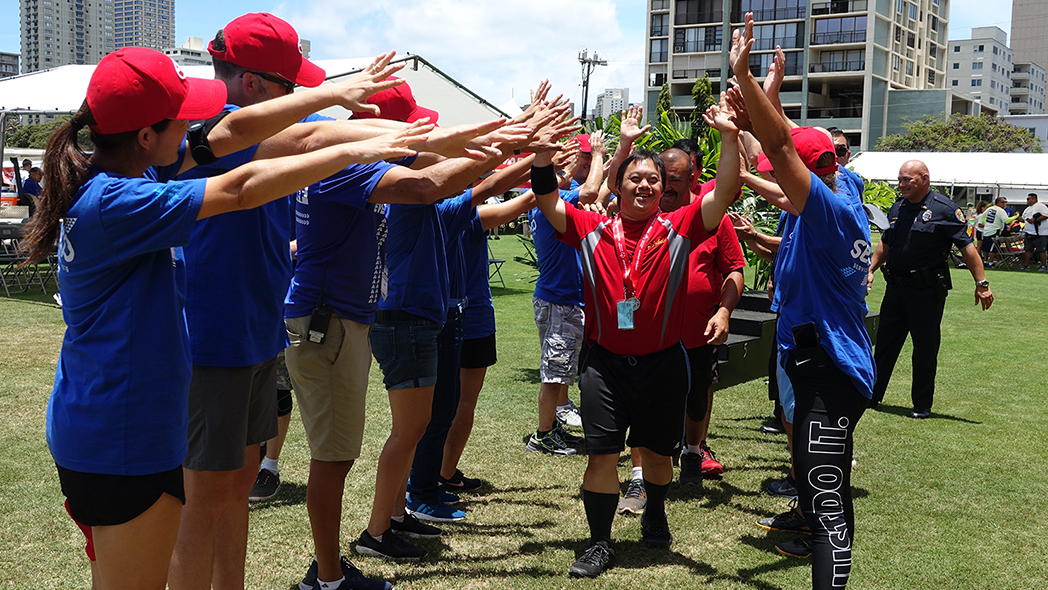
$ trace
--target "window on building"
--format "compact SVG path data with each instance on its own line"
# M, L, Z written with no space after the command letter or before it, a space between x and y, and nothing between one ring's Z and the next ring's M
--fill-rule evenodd
M676 0L675 9L675 19L674 24L679 25L711 23L718 23L722 21L723 15L722 9L723 5L720 0Z
M901 43L902 39L902 27L901 27L897 25L894 28L894 40Z
M910 19L917 20L917 6L914 4L909 4L909 17Z
M650 47L649 62L666 62L668 59L668 39L656 39L650 41Z
M953 48L954 52L960 52L960 48L961 49L959 45L954 45Z
M998 55L998 47L995 46L991 49L994 51L992 51L994 55Z
M866 41L867 16L863 16L849 17L815 20L815 32L812 40L812 44L856 43Z
M669 14L653 14L652 17L651 32L651 36L655 37L666 36L669 34Z
M958 80L952 80L951 85L955 87L958 86Z
M971 86L974 87L981 87L982 83L982 79L974 79L972 80L971 81Z
M905 72L907 76L912 76L914 71L914 66L912 61L906 60L905 65L906 63Z
M972 69L975 70L979 70L983 69L983 62L978 62L978 61L972 63Z
M973 45L973 51L977 53L979 53L984 52L984 45Z
M900 57L897 55L893 55L893 70L897 72L900 68Z
M913 48L915 47L916 39L916 35L912 32L907 32L907 41L906 43L908 47Z
M961 64L955 62L955 63L952 64L952 69L959 69L959 65Z

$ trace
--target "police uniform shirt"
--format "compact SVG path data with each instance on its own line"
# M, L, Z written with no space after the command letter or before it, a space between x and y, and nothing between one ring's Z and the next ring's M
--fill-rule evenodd
M884 232L883 240L888 247L888 257L885 264L893 271L909 271L922 268L941 267L952 244L962 249L973 241L967 234L967 220L962 212L953 201L931 190L923 200L915 204L901 198L894 203L889 212L890 228Z

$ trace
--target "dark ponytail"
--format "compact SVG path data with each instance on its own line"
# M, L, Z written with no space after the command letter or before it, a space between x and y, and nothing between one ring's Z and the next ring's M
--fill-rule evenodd
M60 128L49 140L44 157L43 174L44 186L38 208L27 224L27 233L20 245L28 257L21 265L36 264L46 259L57 239L61 220L65 217L74 197L87 179L91 163L91 157L82 150L77 140L79 130L97 124L85 100L70 122ZM91 131L96 154L121 154L133 159L138 131L104 135ZM164 120L151 126L158 133L163 133L172 120Z
M44 157L43 173L44 185L39 206L27 225L28 232L22 243L22 248L26 251L28 258L24 264L33 264L43 261L49 254L58 236L60 222L65 216L73 198L85 180L89 166L89 157L80 147L77 141L77 133L81 128L95 123L85 100L70 122L60 128L49 140Z

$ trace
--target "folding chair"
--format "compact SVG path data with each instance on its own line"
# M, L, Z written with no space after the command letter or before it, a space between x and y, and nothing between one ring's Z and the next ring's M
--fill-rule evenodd
M506 261L505 259L496 259L493 254L490 243L486 246L488 246L489 257L488 261L489 263L489 267L493 266L494 267L489 269L489 284L493 277L497 277L497 279L504 289L506 285L501 274L501 268Z
M1010 235L1004 236L998 235L993 237L992 251L996 254L998 262L995 263L995 268L1010 270L1014 270L1019 268L1022 255L1022 251L1013 251L1011 245L1017 241L1018 236Z
M31 286L38 285L46 295L46 288L37 264L20 267L21 263L26 260L26 256L19 252L19 240L22 236L21 226L0 223L0 278L6 295L10 297L10 288L15 287L21 292L26 292Z

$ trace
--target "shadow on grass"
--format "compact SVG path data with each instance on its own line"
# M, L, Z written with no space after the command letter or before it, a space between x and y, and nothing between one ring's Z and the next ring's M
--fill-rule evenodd
M515 381L537 385L541 384L541 378L539 368L517 368L514 378Z
M891 414L908 418L910 413L913 411L911 407L890 405L881 402L875 409L867 410L883 413ZM982 422L967 419L936 412L932 412L930 419L939 419L955 421L981 426Z
M250 502L249 507L251 511L256 511L300 505L305 504L307 485L295 483L285 481L281 483L278 493L271 499Z

